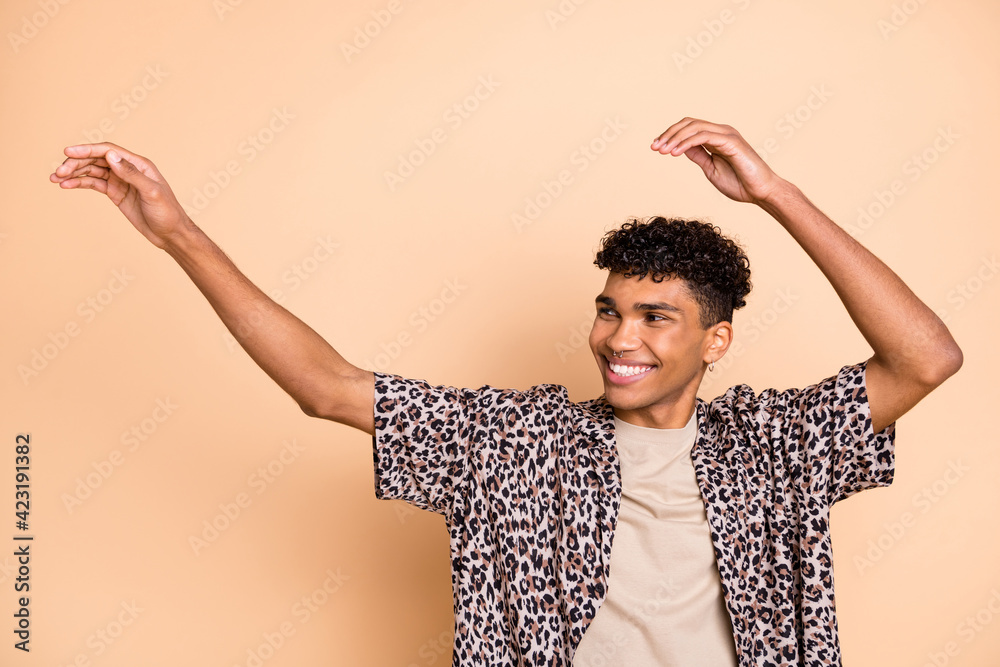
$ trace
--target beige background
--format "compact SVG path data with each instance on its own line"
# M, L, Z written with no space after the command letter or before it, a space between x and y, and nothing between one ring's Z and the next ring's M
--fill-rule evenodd
M143 240L107 201L91 192L63 192L46 180L67 145L102 137L154 159L195 219L250 275L355 362L459 386L565 384L574 400L595 396L601 384L584 341L603 274L590 264L599 236L631 215L705 216L744 241L752 258L755 292L735 323L741 347L705 383L706 398L737 382L785 388L814 382L871 353L830 288L800 250L765 213L721 198L692 163L651 153L647 144L672 122L688 114L734 125L786 176L889 263L927 303L943 314L966 355L963 370L898 423L898 468L894 486L853 497L834 509L837 597L846 665L995 665L1000 652L996 406L998 81L998 4L986 1L806 3L749 0L684 3L643 1L271 3L255 0L161 2L6 0L0 8L3 148L0 248L3 294L0 599L3 665L447 665L452 624L447 542L442 518L374 497L370 438L340 425L308 419L239 349L231 350L221 323L174 263ZM31 654L13 650L13 441L19 432L32 438ZM385 176L427 143L412 174L391 186ZM526 215L526 198L542 205L530 224L515 227L513 214ZM212 521L225 528L196 550L191 543ZM545 186L565 170L563 191L546 200Z

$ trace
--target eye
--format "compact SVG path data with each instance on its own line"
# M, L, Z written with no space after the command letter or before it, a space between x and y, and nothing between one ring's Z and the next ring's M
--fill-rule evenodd
M611 308L607 307L599 307L597 310L597 315L600 317L614 317L618 314Z

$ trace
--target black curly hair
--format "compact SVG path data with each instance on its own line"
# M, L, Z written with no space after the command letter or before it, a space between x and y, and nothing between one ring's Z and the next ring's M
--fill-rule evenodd
M722 234L719 228L705 222L680 219L668 219L658 216L647 220L631 219L604 236L594 263L599 267L624 276L642 278L648 275L657 283L669 278L679 278L686 282L691 295L699 305L701 326L705 329L721 321L732 321L733 311L746 305L745 297L751 289L749 261L743 249L735 242Z

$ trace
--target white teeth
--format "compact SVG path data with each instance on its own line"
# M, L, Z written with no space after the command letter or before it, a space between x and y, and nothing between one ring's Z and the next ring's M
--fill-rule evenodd
M609 366L616 375L623 377L628 377L640 374L649 370L653 367L649 366L635 366L612 364L609 363Z

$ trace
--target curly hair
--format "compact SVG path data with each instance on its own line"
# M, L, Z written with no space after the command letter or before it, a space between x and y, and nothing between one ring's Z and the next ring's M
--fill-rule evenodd
M686 282L690 294L699 305L702 329L723 321L732 322L733 311L746 305L745 297L751 289L749 261L743 249L735 242L722 234L719 228L705 222L679 219L668 219L658 216L642 221L634 218L604 235L594 263L599 267L624 276L642 278L648 275L657 283L669 278L679 278Z

